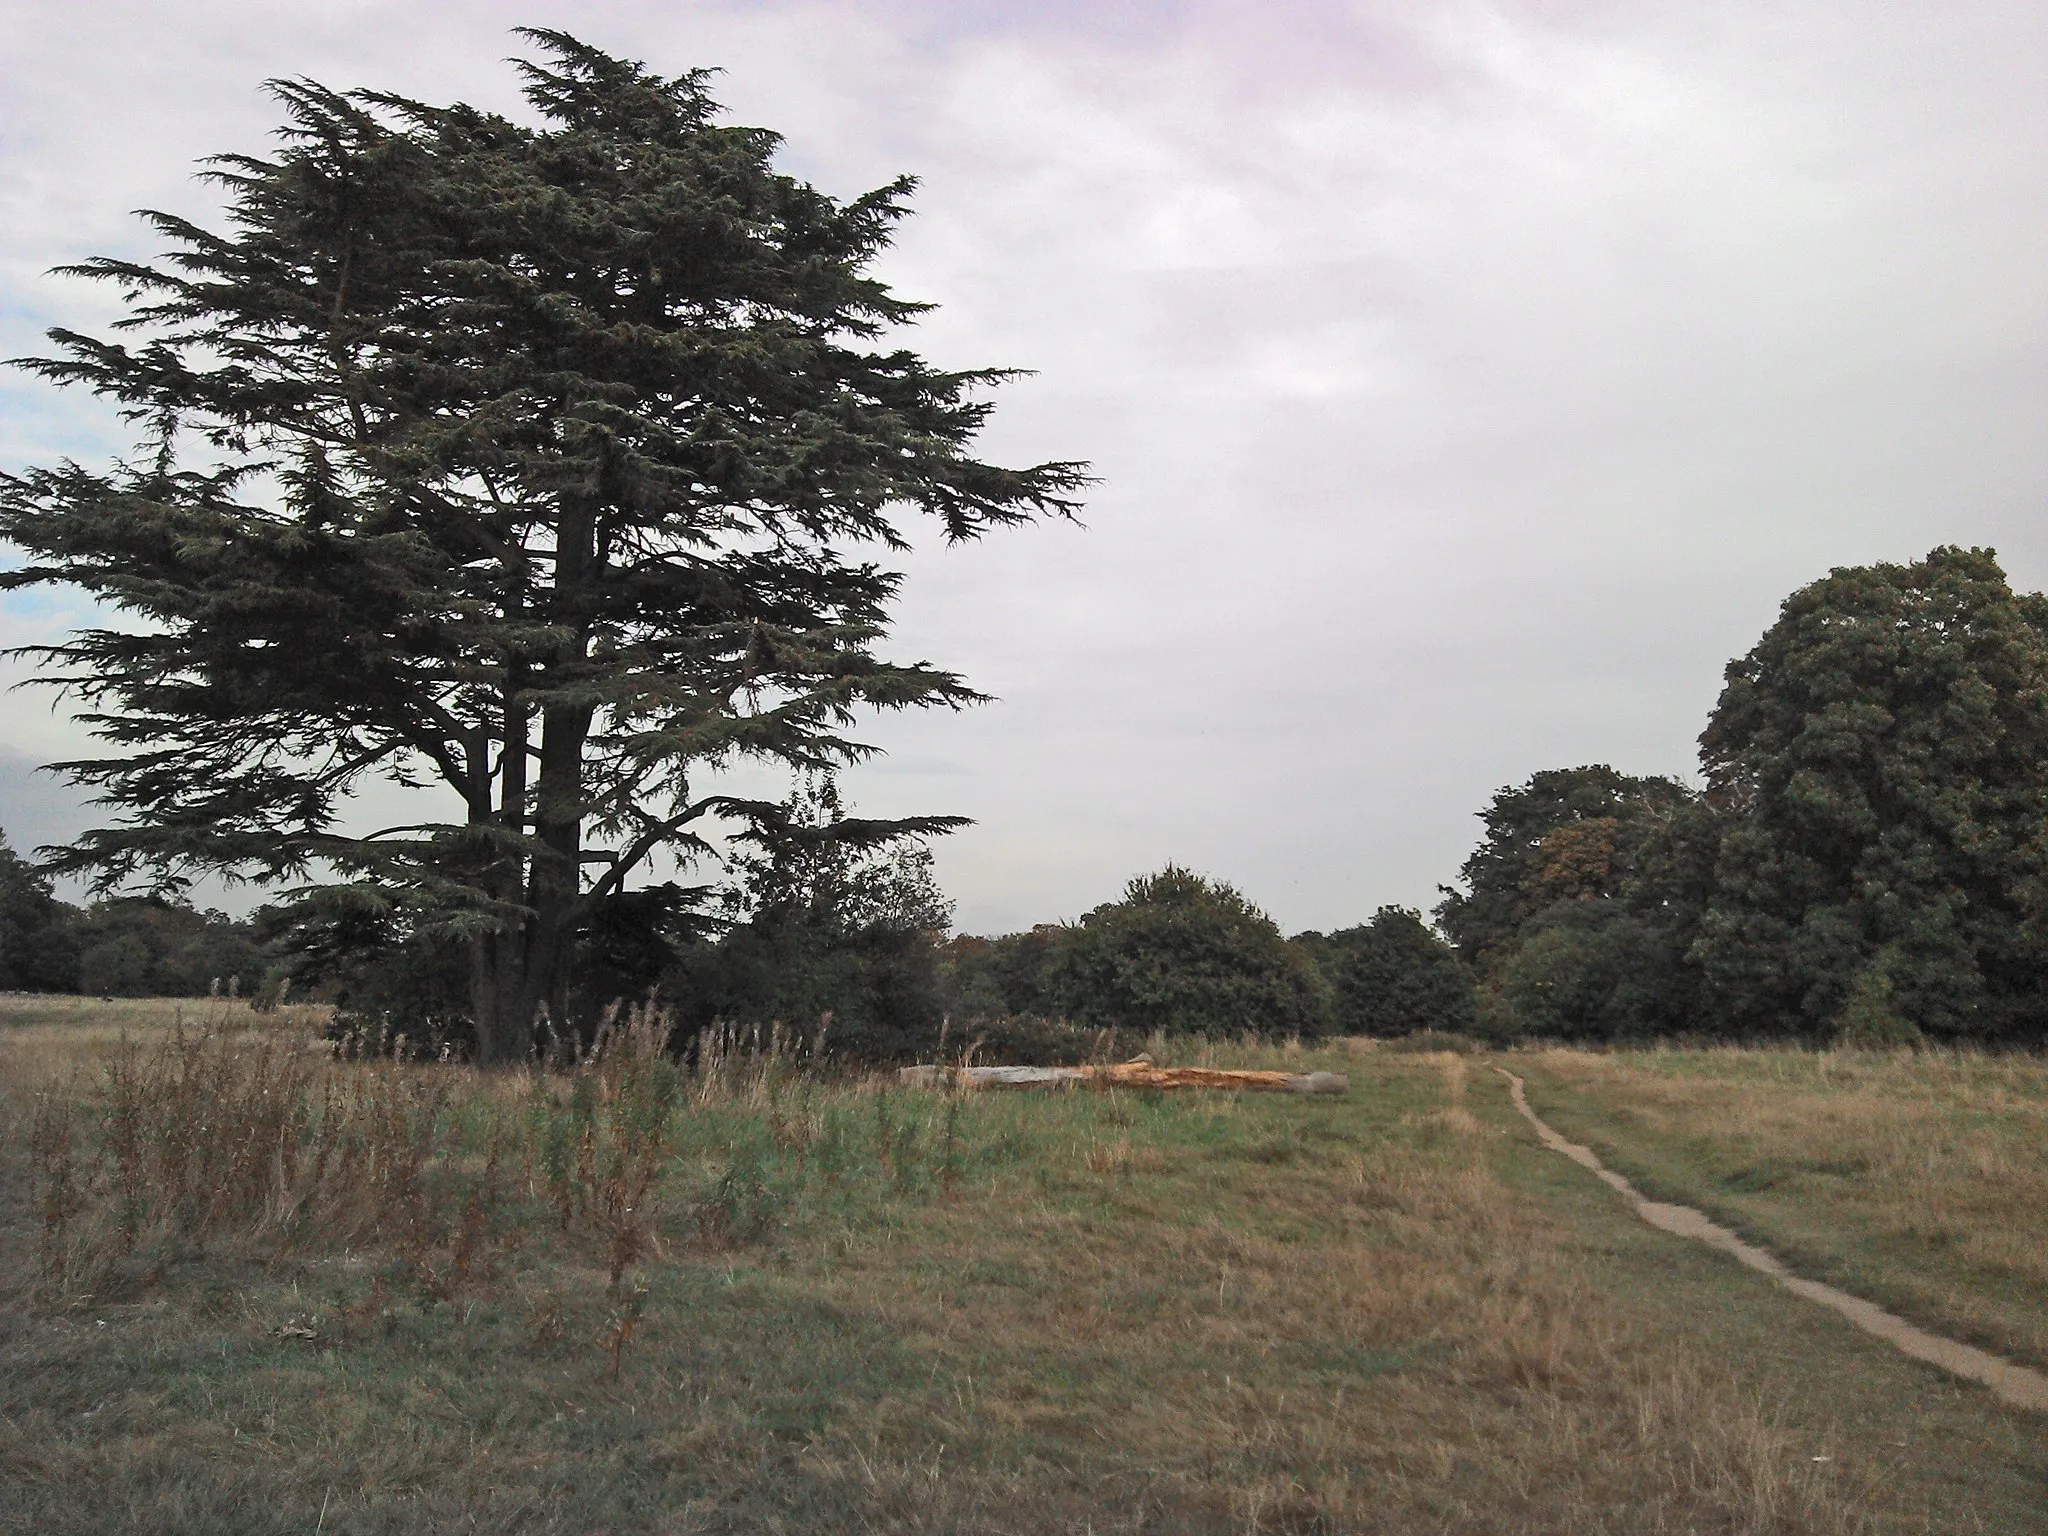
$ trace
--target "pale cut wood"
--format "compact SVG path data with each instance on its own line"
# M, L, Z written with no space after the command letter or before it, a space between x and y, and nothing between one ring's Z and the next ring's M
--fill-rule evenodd
M1348 1091L1347 1075L1323 1071L1299 1074L1276 1071L1236 1070L1194 1067L1167 1068L1143 1058L1126 1063L1100 1066L1041 1067L1013 1066L956 1067L925 1065L899 1068L899 1081L907 1085L934 1087L950 1084L965 1088L1039 1087L1060 1085L1170 1089L1193 1088L1291 1092L1313 1094L1342 1094Z

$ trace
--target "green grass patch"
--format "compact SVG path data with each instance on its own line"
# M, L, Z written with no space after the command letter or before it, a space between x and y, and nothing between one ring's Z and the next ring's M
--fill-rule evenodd
M45 1532L724 1531L1197 1532L1312 1531L1836 1532L1926 1529L1938 1511L2018 1530L2036 1504L2028 1427L1899 1359L1843 1339L1818 1311L1633 1221L1600 1185L1528 1143L1490 1073L1463 1055L1193 1049L1211 1064L1325 1066L1351 1073L1346 1098L1077 1092L950 1095L738 1061L707 1077L665 1077L646 1054L529 1076L319 1060L275 1022L221 1037L215 1082L298 1083L296 1171L223 1157L234 1199L141 1175L135 1235L124 1238L106 1071L119 1049L6 1059L0 1188L0 1529ZM71 1095L73 1205L55 1269L31 1132L43 1090ZM318 1150L350 1131L363 1158L417 1154L416 1177L374 1198L310 1178ZM259 1121L260 1093L214 1095ZM198 1101L157 1095L167 1120Z

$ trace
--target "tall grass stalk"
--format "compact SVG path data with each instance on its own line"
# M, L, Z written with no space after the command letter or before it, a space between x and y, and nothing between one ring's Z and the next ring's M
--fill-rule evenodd
M388 1251L410 1285L437 1298L482 1282L543 1209L562 1232L588 1234L616 1290L629 1267L659 1247L656 1225L669 1126L683 1095L684 1077L669 1052L670 1024L652 1005L616 1011L565 1071L531 1070L523 1096L458 1065L407 1060L407 1053L321 1060L290 1034L187 1026L181 1019L153 1044L123 1038L104 1056L96 1076L38 1094L29 1150L43 1228L38 1256L42 1294L48 1299L99 1292L125 1270L129 1284L161 1273L164 1264L219 1247L270 1260L296 1253Z

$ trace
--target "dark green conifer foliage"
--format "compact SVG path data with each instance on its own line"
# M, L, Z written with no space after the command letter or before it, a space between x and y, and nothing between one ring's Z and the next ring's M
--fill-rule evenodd
M2013 594L1991 551L1938 547L1921 563L1841 569L1788 597L1778 620L1748 655L1734 662L1701 746L1712 797L1727 810L1713 892L1697 947L1719 1016L1761 1028L1865 1035L1888 1016L1937 1040L2048 1037L2048 953L2040 929L2048 794L2048 599Z
M0 483L0 534L30 556L3 584L76 583L125 615L42 652L119 754L68 766L124 818L56 856L54 866L173 887L193 869L323 882L314 901L463 937L472 950L472 1007L485 1060L521 1056L537 1008L561 1004L573 940L665 850L690 855L706 817L764 809L704 790L710 773L743 757L819 769L862 754L845 732L862 707L959 706L978 697L954 674L874 653L899 579L857 552L903 547L896 509L923 508L953 540L1071 506L1085 476L1072 463L1006 471L969 456L996 372L941 372L880 338L920 312L867 273L905 209L908 179L842 204L772 169L775 134L718 124L702 71L666 80L555 32L527 32L540 57L520 65L536 122L292 80L272 87L288 115L279 152L217 161L229 208L224 232L150 214L172 251L158 266L103 259L72 269L127 294L126 342L55 332L60 355L27 366L112 399L144 435L135 458L101 473L68 463ZM342 830L342 802L369 778L439 782L462 802L456 816L359 836Z

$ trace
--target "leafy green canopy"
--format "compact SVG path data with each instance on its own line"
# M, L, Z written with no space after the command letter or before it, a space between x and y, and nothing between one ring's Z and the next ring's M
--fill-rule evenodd
M1226 1035L1247 1031L1276 1036L1325 1034L1329 1027L1329 992L1310 957L1290 947L1273 921L1231 886L1170 865L1158 873L1130 880L1123 900L1090 910L1057 948L1051 967L1051 992L1067 1017L1090 1026Z
M0 832L0 991L70 991L77 987L79 948L72 926L81 913L55 897L50 880L13 851L4 834Z
M875 654L899 579L858 552L904 547L896 509L922 508L955 540L1072 506L1086 476L1070 462L1003 470L969 456L997 371L945 372L878 340L922 312L867 273L905 209L908 178L842 204L772 169L774 133L717 124L703 71L665 79L554 32L526 32L540 56L519 65L536 122L297 80L272 85L288 116L278 153L214 161L229 207L224 233L157 212L146 216L172 248L159 265L99 259L68 270L119 286L129 305L121 342L55 331L60 354L25 366L111 399L143 433L135 457L100 473L70 463L0 480L0 535L30 556L0 583L72 582L127 616L37 651L117 754L66 766L126 819L57 854L53 867L172 886L199 868L263 879L339 876L322 900L470 938L485 1057L517 1053L537 1007L558 996L574 935L660 853L701 854L704 817L772 815L772 808L701 791L706 774L749 757L813 771L863 755L846 732L862 707L959 706L979 697L952 673ZM368 778L441 783L463 802L462 818L349 835L339 812Z
M107 996L201 996L222 991L258 999L269 990L270 966L252 923L232 921L218 912L201 912L182 902L150 898L103 900L85 911L55 897L49 878L13 852L4 833L0 833L0 992L89 993Z
M1471 891L1444 904L1445 925L1487 968L1486 1024L1513 1033L1614 1040L1686 1032L1898 1044L1926 1038L2037 1044L2048 1038L2048 947L2042 929L2048 851L2048 598L2013 593L1990 551L1938 548L1918 563L1841 569L1793 594L1757 646L1728 666L1726 686L1701 741L1707 793L1592 768L1536 775L1522 790L1501 792L1487 816L1488 839L1465 867Z
M1335 1029L1344 1034L1395 1037L1427 1030L1464 1031L1474 1026L1476 1001L1473 977L1448 943L1426 924L1418 910L1382 905L1367 923L1328 934L1298 934L1292 942L1312 952L1333 990Z
M1710 795L1726 809L1713 893L1695 947L1719 1014L1737 1024L1827 1031L1849 1010L1861 1021L1887 1009L1936 1038L2042 1039L2048 1032L2048 952L2039 926L2048 822L2048 598L2013 594L1991 551L1944 547L1917 563L1841 569L1793 594L1755 649L1728 667L1726 686L1701 742Z
M1639 1038L1695 1027L1699 972L1688 960L1713 859L1714 816L1695 791L1669 778L1628 776L1604 764L1538 772L1522 785L1500 789L1482 815L1487 835L1463 866L1464 891L1447 891L1438 919L1485 982L1477 1024L1492 1035L1606 1040Z
M785 821L756 837L755 846L734 860L740 882L725 898L732 925L717 939L688 946L662 976L664 994L677 1000L684 1025L695 1030L720 1019L739 1024L792 1024L818 1030L837 1059L907 1061L937 1045L946 1013L938 945L952 921L952 906L933 881L931 854L918 840L902 840L883 850L838 836L848 825L834 780L825 775L798 788L785 807Z
M1482 970L1492 968L1513 944L1524 924L1556 903L1617 895L1645 835L1693 799L1694 792L1670 778L1630 776L1603 764L1537 772L1523 785L1500 788L1481 815L1486 834L1459 871L1465 890L1447 890L1435 916L1466 962Z

